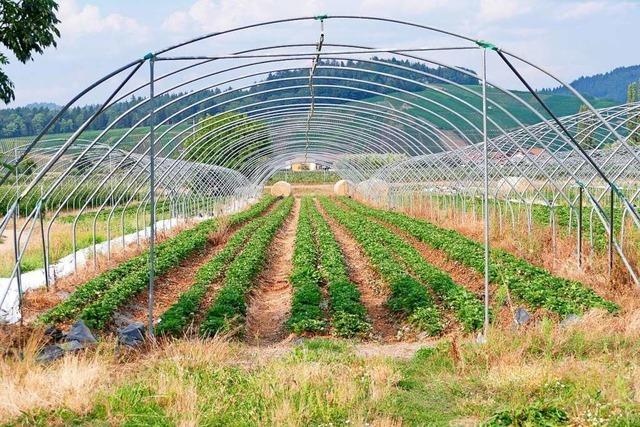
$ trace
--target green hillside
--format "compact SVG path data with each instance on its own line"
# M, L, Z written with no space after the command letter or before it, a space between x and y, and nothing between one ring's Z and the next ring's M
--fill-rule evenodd
M402 93L393 96L402 100L393 100L380 96L368 100L388 105L414 116L421 116L439 128L445 130L451 130L457 128L478 141L481 136L474 127L482 130L482 115L473 109L482 110L481 86L476 85L463 88L450 85L434 85L435 89L428 89L411 95ZM537 112L548 118L532 95L527 92L513 92L519 99L493 88L488 88L487 93L489 101L488 112L490 120L489 127L489 135L498 133L500 128L507 130L520 126L514 118L526 125L536 124L542 120L530 107L534 107ZM579 111L581 103L577 98L570 96L550 94L542 94L542 98L556 116L560 117L574 114ZM598 109L615 105L613 101L593 99L589 101Z
M640 65L635 65L626 67L619 67L607 72L589 76L582 76L570 83L570 85L582 94L586 96L591 96L596 98L609 99L623 103L627 100L627 88L631 83L640 81ZM547 89L542 92L557 94L568 94L568 90L564 86L551 89Z
M480 85L469 85L462 88L451 85L433 85L434 89L428 89L410 94L404 93L390 94L393 98L378 96L369 98L364 101L379 103L425 119L440 129L450 131L456 128L470 137L472 141L481 141L481 134L476 130L482 128L482 117L474 108L481 110L482 106L481 91ZM524 92L514 92L524 103L512 96L490 87L488 91L489 105L489 135L500 134L499 128L509 130L519 126L516 120L510 117L508 113L524 124L528 125L540 122L540 117L529 108L534 106L538 112L546 116L531 94ZM576 97L554 94L542 94L541 96L554 113L560 117L577 113L580 107L580 102ZM148 127L141 127L134 130L121 145L122 148L130 148L148 133ZM109 131L102 141L107 144L111 144L118 140L126 133L127 129L114 129ZM0 144L10 148L16 142L20 145L30 142L33 137L21 137L0 140ZM592 99L592 104L597 108L613 106L615 102L606 100ZM100 134L100 130L89 130L82 133L81 138L92 140ZM46 139L67 139L71 133L49 134ZM187 125L180 125L165 136L164 143ZM159 126L156 135L160 136L169 126ZM349 103L356 106L359 101L353 101ZM502 111L499 106L509 112Z
M119 147L123 149L129 149L132 147L148 134L149 128L145 126L136 128L126 137L124 141ZM21 137L0 139L0 148L5 149L18 145L19 146L27 144L32 141L35 136L23 136ZM119 128L110 130L102 137L100 141L105 144L111 145L115 143L127 133L128 128ZM73 133L55 133L46 135L42 140L45 141L51 141L48 145L54 145L59 144L59 140L67 140ZM78 139L92 141L102 133L102 130L85 130ZM167 133L162 140L165 144L174 136L184 129L188 125L182 124ZM155 136L158 138L171 127L169 125L156 126ZM39 147L44 147L46 144L40 144Z

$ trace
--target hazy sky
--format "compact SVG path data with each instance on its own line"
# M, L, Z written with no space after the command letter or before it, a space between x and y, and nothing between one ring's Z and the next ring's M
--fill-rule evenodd
M347 14L392 17L449 30L492 42L549 69L563 79L569 81L579 76L605 72L615 67L640 63L638 44L640 33L640 1L604 0L576 1L568 0L166 0L60 0L61 37L57 49L51 49L26 65L15 62L5 68L16 85L16 101L12 106L41 101L63 103L75 93L102 75L151 51L200 34L271 19L322 14ZM297 31L292 28L290 38L295 41ZM279 33L280 39L289 39L288 34ZM405 42L399 33L397 42ZM248 45L256 42L248 39Z

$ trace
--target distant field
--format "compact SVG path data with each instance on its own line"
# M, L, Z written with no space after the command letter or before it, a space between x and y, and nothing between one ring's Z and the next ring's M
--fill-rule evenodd
M332 171L301 171L297 172L285 171L278 171L268 180L267 185L271 185L279 181L286 181L292 184L314 184L335 183L340 179L339 175Z
M124 140L119 146L124 149L130 149L149 133L149 127L137 127L127 135ZM155 131L156 140L163 144L165 144L173 137L188 126L182 124L169 131L170 125L166 125L158 126ZM108 131L99 141L104 144L113 145L119 140L128 132L130 128L119 128ZM26 137L8 138L0 139L0 147L7 149L16 145L21 146L29 143L33 140L35 136L24 136ZM94 141L103 131L101 130L87 130L80 135L79 140L87 140ZM43 137L42 141L49 141L54 140L56 141L68 139L73 133L57 133L55 134L49 134ZM43 142L39 147L44 147L46 146ZM174 147L173 143L168 147Z

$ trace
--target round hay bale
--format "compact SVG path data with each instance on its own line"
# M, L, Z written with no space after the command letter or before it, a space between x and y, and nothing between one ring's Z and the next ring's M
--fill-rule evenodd
M274 196L279 197L277 196L285 197L290 196L292 191L292 185L285 181L278 181L272 186L270 191L272 196Z
M334 185L333 190L336 195L341 196L346 196L350 195L353 189L353 184L351 181L342 179L342 180L337 181Z

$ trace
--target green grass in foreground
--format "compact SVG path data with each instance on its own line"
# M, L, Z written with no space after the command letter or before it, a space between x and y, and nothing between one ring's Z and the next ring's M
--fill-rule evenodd
M352 341L312 339L281 353L263 354L242 344L213 340L184 340L172 341L132 362L117 362L112 355L112 343L105 343L102 353L74 356L46 366L31 363L25 370L26 359L16 362L0 361L0 388L14 390L0 404L0 418L15 420L6 425L211 425L251 426L256 425L443 425L598 425L631 426L640 424L640 407L637 403L640 365L640 329L630 322L632 315L613 320L603 312L592 312L572 327L561 327L546 319L526 330L493 330L487 345L479 345L459 337L456 341L442 340L436 346L419 349L411 359L393 358L397 351L381 347L385 357L361 357ZM60 377L75 379L63 386Z

